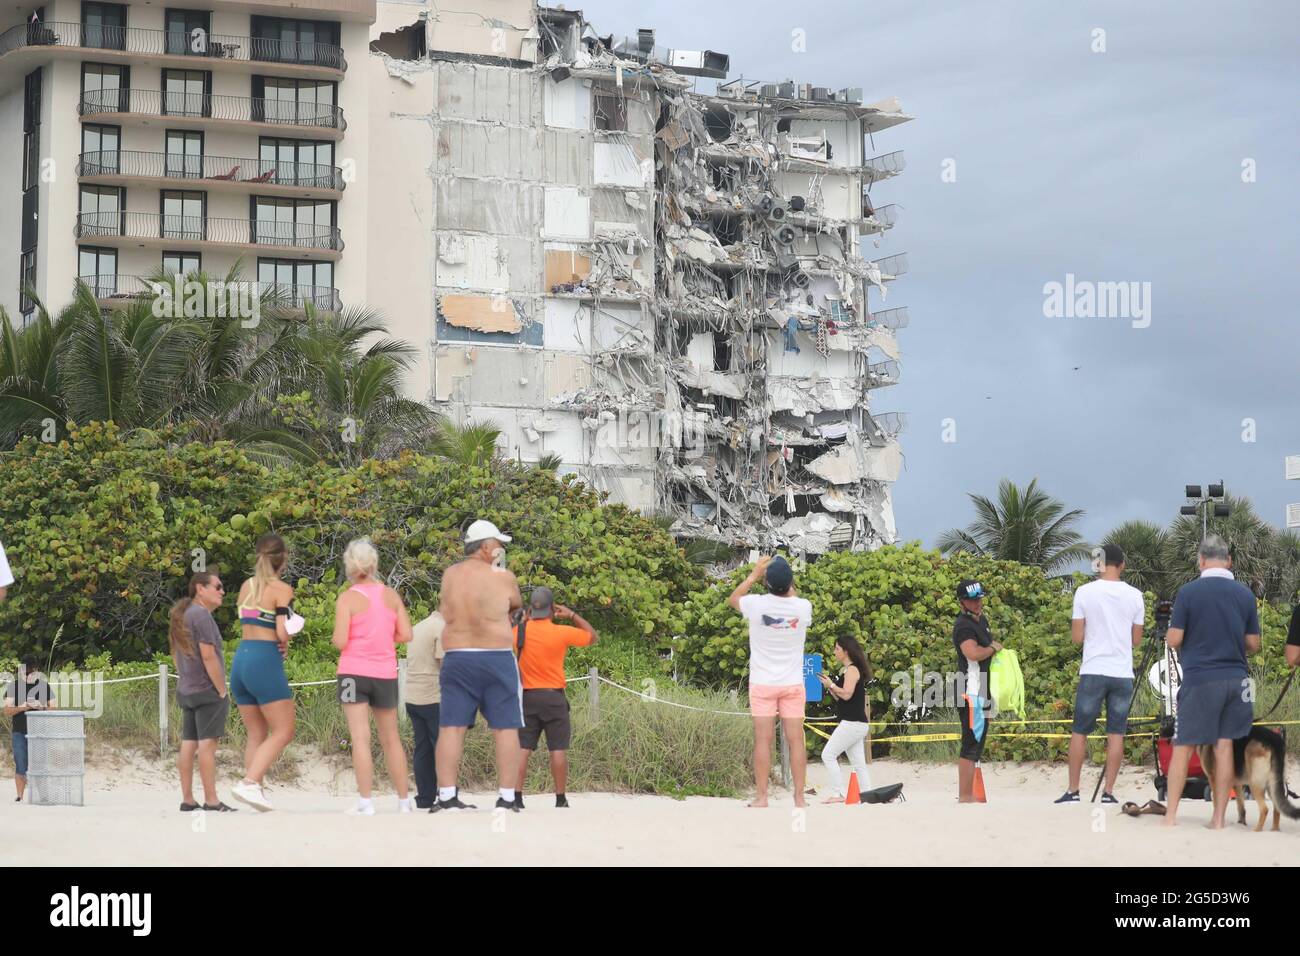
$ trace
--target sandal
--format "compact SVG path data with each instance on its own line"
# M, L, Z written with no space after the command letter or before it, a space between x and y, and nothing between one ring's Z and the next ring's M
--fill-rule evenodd
M179 807L180 812L191 812L199 809L199 804L182 802Z
M1130 801L1123 803L1121 808L1121 812L1132 817L1138 817L1141 813L1141 809L1137 803Z
M225 804L222 800L215 805L204 804L202 808L204 811L219 812L238 812L238 809Z

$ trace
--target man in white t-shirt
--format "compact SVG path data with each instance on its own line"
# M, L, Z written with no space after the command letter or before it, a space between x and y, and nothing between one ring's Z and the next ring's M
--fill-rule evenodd
M1103 546L1104 566L1098 578L1078 588L1073 601L1072 640L1083 649L1069 751L1068 790L1055 803L1078 803L1080 774L1087 747L1087 735L1094 730L1104 699L1106 710L1107 757L1104 775L1103 803L1118 803L1112 792L1123 757L1123 745L1134 682L1133 651L1142 641L1145 610L1143 593L1121 580L1125 556L1119 545L1107 544Z
M803 678L803 654L812 612L811 601L795 596L792 567L784 557L761 557L747 578L733 592L727 602L748 620L750 641L750 675L749 696L755 731L754 764L757 796L750 806L766 807L775 729L774 718L780 716L789 745L795 807L804 807L807 756L803 728L805 693ZM755 596L748 593L760 577L764 577L769 593Z

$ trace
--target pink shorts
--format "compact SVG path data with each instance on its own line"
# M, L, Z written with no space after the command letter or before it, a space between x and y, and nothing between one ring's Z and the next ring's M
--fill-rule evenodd
M803 718L805 713L805 689L803 684L783 685L765 685L750 683L749 694L751 713L755 717Z

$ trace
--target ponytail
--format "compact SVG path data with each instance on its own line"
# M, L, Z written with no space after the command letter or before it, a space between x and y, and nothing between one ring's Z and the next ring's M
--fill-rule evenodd
M258 606L265 588L273 581L278 579L280 573L287 564L287 549L284 541L278 534L268 533L258 538L256 544L256 557L253 576L250 580L246 601L249 605Z

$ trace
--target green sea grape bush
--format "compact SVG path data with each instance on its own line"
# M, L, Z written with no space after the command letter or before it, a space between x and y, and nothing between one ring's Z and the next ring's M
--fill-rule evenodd
M340 559L348 540L368 534L380 551L382 573L404 596L416 620L436 608L442 569L463 556L461 530L473 518L486 515L513 536L507 563L526 588L544 584L600 627L621 635L639 635L651 660L654 635L667 632L673 608L703 581L701 569L691 564L669 534L635 511L602 503L600 495L580 480L506 462L474 468L409 452L348 467L286 465L272 469L253 461L232 444L187 442L179 429L123 434L113 425L97 423L71 429L67 438L54 444L28 439L0 457L0 533L18 580L0 609L0 629L8 655L32 651L62 663L109 651L117 661L146 660L166 648L166 612L191 573L201 567L216 568L232 593L250 570L256 537L272 530L284 536L291 551L285 578L297 588L295 606L308 622L295 646L292 666L337 659L330 638L334 599L343 585ZM238 636L232 599L216 615L229 637Z

